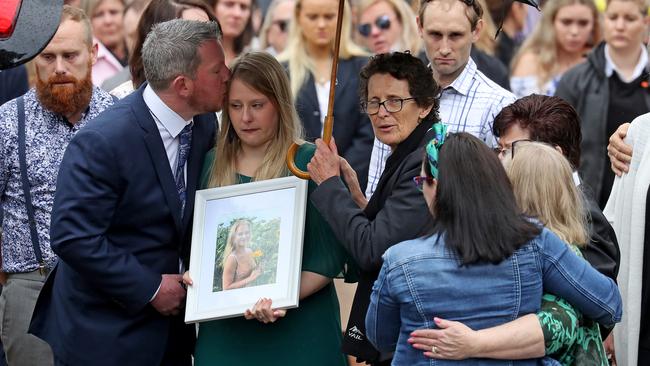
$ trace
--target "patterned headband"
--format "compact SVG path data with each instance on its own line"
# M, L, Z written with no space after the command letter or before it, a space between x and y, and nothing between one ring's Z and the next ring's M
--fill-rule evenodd
M435 136L426 146L426 152L429 165L432 176L436 179L438 178L438 166L439 152L444 142L447 135L447 130L448 126L442 123L435 123L432 128L435 132Z

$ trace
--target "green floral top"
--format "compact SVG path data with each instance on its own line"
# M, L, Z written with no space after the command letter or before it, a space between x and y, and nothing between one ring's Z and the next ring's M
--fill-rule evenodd
M546 350L546 355L567 366L571 365L608 366L608 363L597 323L584 317L579 311L563 299L551 294L543 294L541 310L537 313L544 335ZM577 255L582 256L580 251L575 245L570 245Z

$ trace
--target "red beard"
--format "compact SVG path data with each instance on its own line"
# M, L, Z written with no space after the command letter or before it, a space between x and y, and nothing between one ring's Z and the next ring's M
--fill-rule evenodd
M88 71L84 79L80 80L72 76L56 75L51 77L45 82L37 76L36 85L36 91L38 99L43 107L54 113L64 116L68 116L75 113L83 111L87 108L91 100L93 87L91 76L91 67L89 66ZM71 83L69 84L60 84L62 83Z

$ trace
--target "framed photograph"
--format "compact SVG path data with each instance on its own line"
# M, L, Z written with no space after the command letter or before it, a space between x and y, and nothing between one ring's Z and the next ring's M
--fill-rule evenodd
M241 316L262 297L273 299L273 308L290 308L298 306L305 215L307 195L307 181L294 177L275 179L196 191L189 272L194 284L188 288L185 321L189 323Z

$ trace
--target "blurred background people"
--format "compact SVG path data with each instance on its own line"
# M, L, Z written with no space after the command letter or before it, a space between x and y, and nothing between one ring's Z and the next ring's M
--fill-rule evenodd
M543 7L541 20L536 26L533 32L524 42L512 61L511 89L516 96L520 97L532 94L554 95L559 80L566 71L585 60L585 56L600 39L600 31L599 14L593 0L548 0Z
M29 87L27 70L24 64L10 69L0 70L0 105L1 105L13 99L22 95L28 91ZM1 211L0 209L0 223L1 221Z
M419 56L423 49L421 40L418 35L416 16L405 0L360 0L356 7L358 40L369 52L376 54L394 51L408 51L415 56Z
M306 140L312 141L322 136L323 125L328 106L331 70L338 9L338 0L297 0L294 12L294 21L291 23L287 48L278 58L288 67L291 88L297 110L304 127ZM360 178L361 186L365 188L373 138L372 128L369 119L360 109L358 99L359 72L367 61L366 52L352 41L351 35L350 10L346 1L343 16L334 112L335 120L333 134L338 147L339 154L347 160Z
M295 0L273 0L270 4L260 30L259 35L259 48L275 56L281 53L286 47L290 23L293 19L294 10L295 4Z
M231 61L248 48L255 35L255 30L253 26L253 14L256 8L255 0L205 0L210 3L223 31L223 37L221 41L226 57L226 64L229 65Z
M578 112L582 121L582 153L579 173L585 182L592 189L601 209L605 206L611 190L614 174L609 168L610 162L606 155L608 139L620 125L650 111L650 94L648 90L648 53L644 44L648 28L648 6L645 0L612 0L607 3L607 7L604 17L604 42L600 44L590 53L586 62L566 72L558 84L556 95L568 101Z
M124 15L124 31L127 50L129 55L133 55L133 49L134 49L137 36L137 29L140 18L150 0L133 0L125 6ZM129 67L125 67L114 75L103 82L101 86L104 90L110 91L126 81L131 80L131 75Z
M92 72L93 83L98 86L101 86L103 82L118 73L127 65L128 57L128 53L125 38L123 19L125 4L125 0L82 0L80 6L90 18L93 32L93 36L99 46L97 57L97 62L93 65Z
M496 24L502 24L502 28L496 39L496 43L495 56L509 69L514 55L518 49L521 42L519 34L522 32L525 26L528 12L538 12L524 3L512 0L487 0L488 9L493 20Z
M134 46L134 50L129 60L130 80L124 82L115 88L111 90L111 93L119 98L122 98L141 86L146 81L145 77L142 57L141 53L144 42L153 25L173 19L183 18L187 20L216 21L216 18L212 12L211 8L201 0L151 0L145 9L138 24Z

